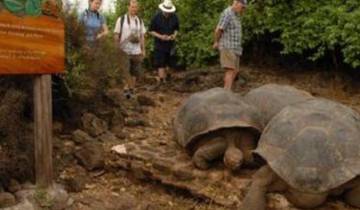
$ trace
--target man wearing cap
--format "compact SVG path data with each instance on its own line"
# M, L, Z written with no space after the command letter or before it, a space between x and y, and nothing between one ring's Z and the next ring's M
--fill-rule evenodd
M158 74L160 83L166 83L166 67L173 67L174 52L175 46L175 42L179 28L179 23L177 15L175 13L176 9L171 0L164 0L164 2L159 5L160 12L155 15L152 20L149 29L149 33L155 37L154 58L155 62L155 66L158 70Z
M247 3L246 0L234 0L231 6L224 10L221 15L220 20L215 31L215 39L213 47L220 50L220 62L222 67L225 71L224 82L224 88L231 91L234 80L239 72L240 57L242 54L242 44L241 46L242 29L240 20L237 16L237 14L241 14L244 12Z

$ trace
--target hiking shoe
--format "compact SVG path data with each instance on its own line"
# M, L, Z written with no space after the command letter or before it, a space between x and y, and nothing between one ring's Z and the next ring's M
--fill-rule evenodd
M133 89L125 89L124 91L124 95L126 99L130 99L134 97L135 94Z

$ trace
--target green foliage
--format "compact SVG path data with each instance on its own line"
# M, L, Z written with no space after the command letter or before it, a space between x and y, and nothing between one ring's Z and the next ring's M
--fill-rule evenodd
M37 188L33 196L35 200L39 205L42 209L46 210L51 209L51 208L54 204L55 203L54 198L51 197L46 190L38 188Z
M41 13L41 0L28 0L25 5L25 12L27 15L36 16L40 15Z
M22 12L25 8L25 1L23 0L4 0L4 4L8 10L15 13Z
M316 1L304 0L290 1L280 0L276 1L272 0L263 0L250 6L245 17L245 27L248 32L246 37L248 41L252 39L256 36L263 35L267 32L279 34L274 41L280 42L283 46L282 54L293 54L306 55L310 52L309 60L317 60L323 57L328 53L335 53L341 52L345 62L351 65L355 68L360 66L360 26L359 22L360 12L360 3L356 0L350 0L346 1L340 0L320 0Z
M4 4L7 9L11 12L18 14L23 14L32 16L36 16L41 15L41 0L4 0Z
M280 43L283 47L281 53L286 54L297 55L308 58L315 61L330 55L338 61L345 62L355 68L360 67L360 2L357 0L320 0L316 1L306 0L260 0L258 1L250 1L249 7L241 18L243 25L243 42L245 45L257 41L270 35L273 42ZM212 62L218 54L211 48L213 40L213 32L221 12L233 1L229 0L174 0L180 21L180 32L177 43L177 49L180 62L187 65L193 65L197 66L206 65ZM148 27L151 19L156 14L160 0L137 0L140 4L140 15ZM117 0L116 13L113 17L115 19L126 12L127 8L127 0ZM148 40L147 47L151 52L152 46L152 37ZM246 47L243 53L248 53Z

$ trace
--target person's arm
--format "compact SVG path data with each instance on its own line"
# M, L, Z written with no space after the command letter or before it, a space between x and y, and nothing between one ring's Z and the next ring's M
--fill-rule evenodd
M222 36L224 31L228 25L230 21L230 18L224 11L220 18L219 22L215 30L214 37L214 42L213 46L216 50L219 46L219 42Z
M101 17L102 27L102 32L98 34L96 38L99 39L100 39L108 34L109 32L105 19L102 15Z
M215 29L214 38L214 42L213 47L214 49L218 49L219 45L219 42L221 38L223 33L223 29L222 29L218 27Z
M142 26L141 41L140 39L141 48L142 56L145 57L146 53L145 39L146 29L144 25L144 24L143 22Z
M167 35L163 35L155 31L150 31L149 34L159 39L164 41L169 40L169 37Z
M167 40L169 40L169 37L167 35L163 35L158 32L157 33L158 29L156 19L157 16L156 16L152 19L149 29L149 34L152 35L152 36L164 41Z
M109 31L107 26L108 25L104 24L102 26L102 32L97 35L97 39L100 39L105 36L108 35Z
M114 33L114 40L115 44L118 44L120 42L119 37L120 32L121 28L120 30L121 26L120 28L121 21L121 17L119 17L116 22L115 24Z

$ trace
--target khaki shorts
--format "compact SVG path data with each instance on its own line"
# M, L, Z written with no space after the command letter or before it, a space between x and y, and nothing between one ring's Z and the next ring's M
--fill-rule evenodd
M221 67L223 68L230 69L239 70L240 60L240 56L236 54L232 51L227 49L221 49L220 52L220 59Z

